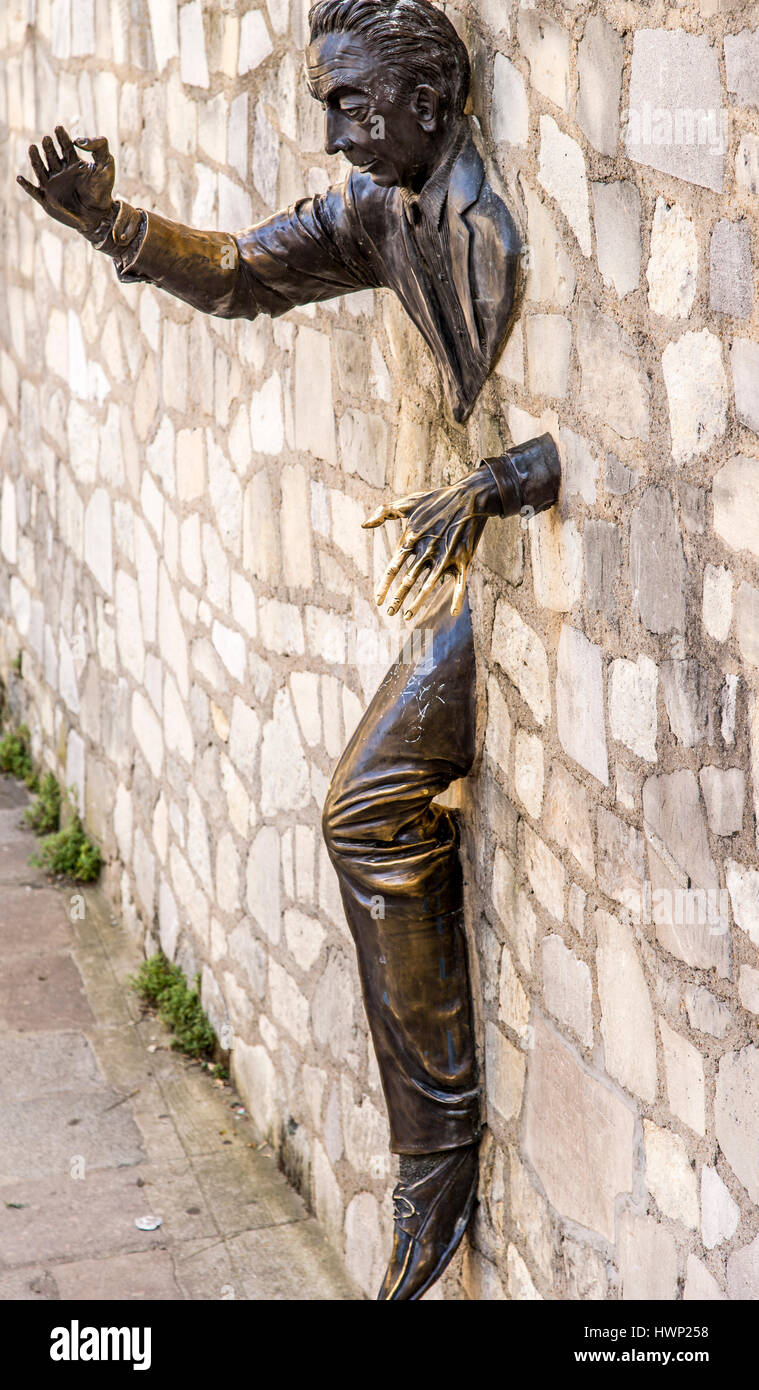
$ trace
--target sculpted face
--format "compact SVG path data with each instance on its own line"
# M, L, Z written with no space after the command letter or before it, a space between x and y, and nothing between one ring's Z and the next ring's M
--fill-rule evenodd
M399 185L419 190L434 168L436 151L440 150L442 127L439 95L429 86L419 86L410 98L399 101L391 84L385 80L361 35L330 34L317 39L306 51L306 69L311 92L326 111L325 148L328 154L342 152L351 164L370 175L377 184L384 187Z

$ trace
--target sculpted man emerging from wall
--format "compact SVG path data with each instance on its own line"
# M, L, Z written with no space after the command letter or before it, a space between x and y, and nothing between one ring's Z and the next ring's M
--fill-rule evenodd
M426 604L425 625L433 631L433 662L400 660L390 669L337 766L324 806L323 829L357 950L363 993L389 1113L392 1150L400 1155L400 1179L394 1194L394 1242L380 1300L419 1299L443 1271L463 1236L476 1195L480 1108L455 819L433 799L470 768L474 758L475 696L474 650L466 587L468 569L488 518L542 510L557 501L559 458L548 435L478 465L449 487L394 500L366 520L370 528L398 518L406 525L376 597L409 620ZM115 165L104 137L72 141L63 125L29 152L37 182L17 180L49 216L80 233L111 258L122 283L150 282L209 314L253 319L371 287L392 289L424 337L438 364L447 404L455 422L466 421L512 327L520 241L511 215L486 178L465 111L470 85L469 55L451 23L431 0L321 0L311 9L305 80L325 111L325 150L343 153L352 168L345 182L233 235L191 229L113 198ZM378 895L384 903L384 918L372 911Z

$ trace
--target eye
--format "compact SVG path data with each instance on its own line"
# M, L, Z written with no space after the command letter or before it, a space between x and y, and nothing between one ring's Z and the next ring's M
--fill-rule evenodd
M340 109L352 120L362 123L369 119L371 112L371 107L368 103L357 98L351 98L349 97L340 99Z

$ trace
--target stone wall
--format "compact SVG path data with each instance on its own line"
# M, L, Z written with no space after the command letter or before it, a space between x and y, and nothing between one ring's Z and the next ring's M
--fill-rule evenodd
M535 520L490 522L472 580L484 752L460 793L473 975L488 1100L481 1199L470 1245L435 1293L450 1298L759 1298L759 573L759 326L755 280L759 159L759 6L720 0L697 4L480 0L450 8L472 47L483 148L502 176L527 245L521 320L468 428L447 425L433 361L389 292L364 293L270 322L209 320L147 287L119 287L109 261L48 221L13 183L29 144L62 120L76 134L108 134L125 198L198 225L235 230L343 174L321 151L322 116L302 81L303 0L5 0L0 21L0 151L3 305L0 341L1 544L0 671L41 759L71 785L107 859L106 888L135 933L202 975L205 1006L232 1050L235 1075L261 1133L271 1138L363 1288L375 1293L389 1248L391 1171L384 1109L335 880L321 844L318 821L330 771L394 650L398 625L380 616L371 598L393 538L359 526L383 498L455 478L486 454L550 428L561 448L565 476L559 507Z

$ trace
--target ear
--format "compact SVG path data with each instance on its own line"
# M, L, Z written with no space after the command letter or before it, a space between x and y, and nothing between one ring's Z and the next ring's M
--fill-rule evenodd
M439 93L429 85L420 85L413 93L410 104L411 111L424 131L430 134L434 134L438 127L439 123L441 103Z

